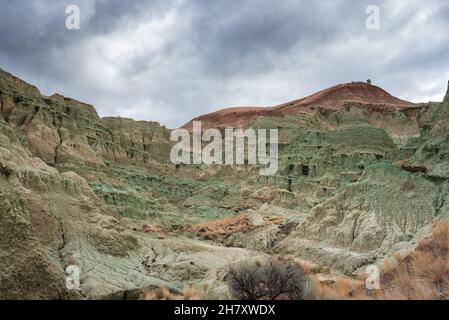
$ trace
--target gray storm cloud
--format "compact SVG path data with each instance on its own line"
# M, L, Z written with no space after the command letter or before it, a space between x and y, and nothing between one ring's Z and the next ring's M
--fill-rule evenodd
M414 101L442 100L449 76L449 5L447 1L413 1L401 0L379 1L337 1L251 0L235 1L167 0L145 1L92 0L50 1L0 1L0 67L38 86L46 94L58 92L95 105L102 116L120 116L143 120L156 120L170 127L178 127L195 116L228 106L255 105L273 105L301 97L334 84L369 78L396 96ZM79 5L81 13L81 29L70 31L65 28L65 8L71 4ZM365 26L365 8L372 4L380 6L381 29L369 31Z

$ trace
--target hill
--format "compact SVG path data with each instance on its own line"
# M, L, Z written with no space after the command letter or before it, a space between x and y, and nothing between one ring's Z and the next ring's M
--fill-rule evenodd
M270 107L239 107L223 109L215 112L197 117L192 121L202 121L205 128L214 127L242 127L248 124L255 119L263 117L283 117L292 115L309 110L320 108L329 112L335 111L349 103L355 103L372 107L395 109L403 109L411 106L414 104L395 97L384 90L377 86L361 82L354 82L350 83L337 85L323 90L301 99L296 100L276 106ZM191 121L182 126L185 128L191 128Z
M259 167L249 165L223 166L177 166L170 162L170 131L158 123L120 118L100 118L93 106L60 95L44 96L35 87L0 69L0 299L62 299L137 298L146 290L164 287L177 294L191 287L206 288L205 298L229 298L225 278L228 266L246 261L263 260L275 255L317 264L325 282L337 275L357 278L369 264L379 263L397 253L413 250L420 239L429 234L432 223L449 217L449 93L442 103L412 104L394 97L378 87L362 83L351 83L330 88L305 98L271 108L226 109L204 117L209 125L220 126L231 125L279 129L279 169L276 175L267 177L259 176ZM78 266L80 270L80 291L69 290L65 285L67 266Z

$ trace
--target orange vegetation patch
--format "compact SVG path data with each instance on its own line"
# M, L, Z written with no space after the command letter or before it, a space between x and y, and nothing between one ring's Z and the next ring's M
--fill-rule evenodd
M298 265L305 273L310 275L323 274L328 274L330 273L330 269L317 264L315 264L309 261L303 260L296 260L296 261Z
M431 235L421 240L415 250L405 255L396 254L393 258L385 262L381 275L381 290L366 290L364 280L356 280L348 278L338 277L332 280L320 279L317 274L315 277L321 299L378 299L401 300L445 300L449 299L449 223L445 222L439 222L433 228Z
M365 282L348 278L340 277L332 281L320 281L316 276L316 279L319 295L321 299L330 300L367 300L376 298L376 291L368 291L365 287Z
M247 232L253 230L255 226L247 215L240 215L238 216L228 217L221 220L204 223L190 226L189 231L194 232L199 234L197 235L206 239L215 239L223 236L225 237L235 233Z
M256 226L247 215L239 215L237 216L227 217L223 219L194 225L186 228L186 231L197 233L200 237L211 240L216 239L220 237L227 237L235 233L241 233L250 231L261 225ZM271 216L266 218L263 225L274 224L279 224L284 221L284 217L275 216Z
M397 255L390 261L386 262L383 270L381 284L385 287L384 292L385 298L389 299L412 300L434 300L449 299L449 223L445 222L440 222L434 226L432 233L430 236L420 241L416 249L405 256Z

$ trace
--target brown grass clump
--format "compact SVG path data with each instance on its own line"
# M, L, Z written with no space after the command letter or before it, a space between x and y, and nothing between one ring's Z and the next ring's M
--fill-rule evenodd
M233 234L237 233L241 233L248 232L258 227L252 223L250 218L246 215L242 214L242 215L233 216L224 218L223 219L199 224L196 224L186 228L185 231L196 233L200 238L215 240L221 237L225 238ZM265 219L265 225L274 224L279 224L283 222L285 218L277 216L273 216Z
M187 230L196 233L201 237L207 239L216 239L223 236L225 237L235 233L247 232L253 230L255 227L251 220L245 215L241 215L237 216L227 217L223 219L200 224L193 225Z
M416 249L412 252L403 257L399 255L395 256L394 260L386 262L384 268L382 275L381 282L384 288L384 298L388 299L411 300L434 300L449 299L449 223L441 222L434 227L430 236L420 241Z
M290 259L281 257L270 258L265 264L260 262L252 263L247 262L236 266L231 266L226 276L226 281L233 297L238 300L311 300L316 298L316 290L312 278L303 271L296 262Z
M334 281L319 281L317 278L317 285L319 290L319 294L321 299L330 300L346 300L350 299L359 300L366 300L373 299L375 292L366 290L364 281L358 280L343 277L339 277Z
M320 265L311 263L311 262L304 260L297 260L297 263L300 268L307 274L329 274L330 272L329 268L324 267Z

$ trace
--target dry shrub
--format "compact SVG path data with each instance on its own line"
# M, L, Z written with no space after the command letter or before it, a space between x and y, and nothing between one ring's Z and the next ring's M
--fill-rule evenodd
M383 270L381 283L384 287L384 298L389 299L412 300L432 300L449 299L449 224L445 222L440 222L434 226L430 236L420 241L416 249L404 257L396 255L393 261L388 261L385 265Z
M235 299L242 300L308 300L316 298L315 286L313 281L293 260L279 258L277 259L273 258L264 264L256 263L245 263L238 266L230 268L226 278L230 291Z
M196 232L200 237L208 239L216 239L222 236L226 237L235 233L247 232L253 230L255 227L249 217L245 215L241 215L237 216L227 217L220 220L194 225L187 229L187 231Z

